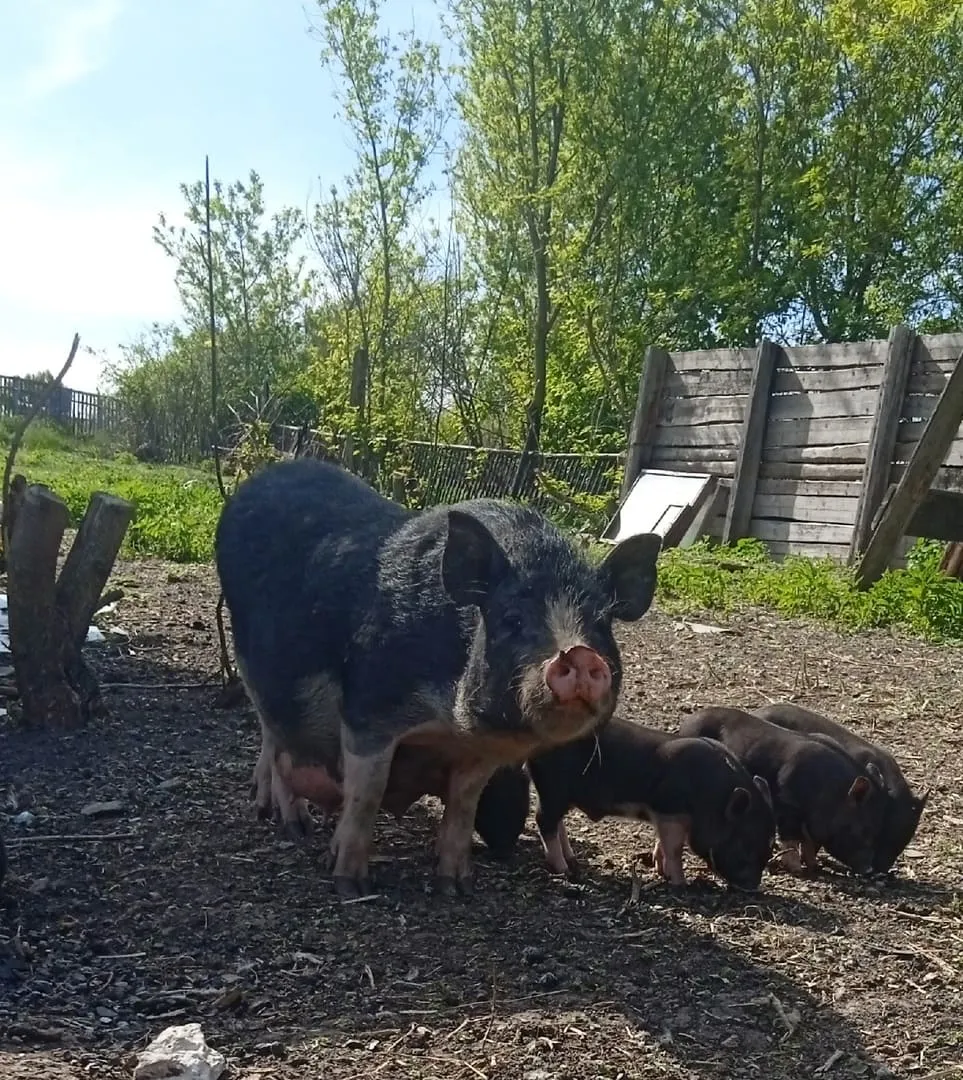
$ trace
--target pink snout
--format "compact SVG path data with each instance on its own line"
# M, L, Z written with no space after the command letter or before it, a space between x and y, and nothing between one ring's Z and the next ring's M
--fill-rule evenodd
M602 656L589 647L580 645L561 652L544 666L544 675L546 684L559 704L566 705L580 700L591 706L599 705L610 692L612 681L610 668Z

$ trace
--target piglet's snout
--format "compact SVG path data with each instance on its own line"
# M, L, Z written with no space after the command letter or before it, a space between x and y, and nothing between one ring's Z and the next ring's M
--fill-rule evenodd
M560 653L545 664L544 675L546 684L559 704L565 705L580 701L593 706L601 703L610 691L612 683L611 671L605 660L594 650L586 646L575 646Z

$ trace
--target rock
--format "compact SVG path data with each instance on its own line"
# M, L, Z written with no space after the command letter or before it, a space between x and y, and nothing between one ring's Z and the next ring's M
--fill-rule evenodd
M226 1060L224 1055L208 1046L198 1022L167 1027L147 1048L139 1057L134 1073L134 1080L217 1080L226 1067Z
M122 813L124 809L124 804L119 800L102 802L93 802L86 805L80 811L83 816L90 817L104 816Z

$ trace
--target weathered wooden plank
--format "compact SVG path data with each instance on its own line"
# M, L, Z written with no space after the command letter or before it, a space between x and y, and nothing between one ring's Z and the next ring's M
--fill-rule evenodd
M671 360L665 375L663 391L666 398L676 398L709 397L723 395L747 395L751 384L751 370L723 371L708 370L702 371L677 370Z
M849 544L852 529L851 525L789 521L753 517L750 534L760 539L796 543Z
M663 447L656 445L653 449L650 463L651 467L680 471L707 472L723 476L731 476L734 470L736 450L735 446L708 448L693 448Z
M715 423L688 427L661 426L656 429L654 445L685 448L696 447L738 447L741 435L741 425L721 423Z
M744 396L737 398L724 396L702 398L670 399L663 397L659 410L658 422L660 426L675 426L679 427L700 425L713 422L742 423L748 399Z
M800 419L770 422L766 430L765 448L787 447L824 446L834 444L868 442L873 418L866 416L834 419Z
M858 497L862 487L861 483L857 481L778 479L760 477L757 487L758 494L774 495L813 496Z
M858 367L868 364L883 364L887 346L886 338L859 342L824 344L791 347L783 349L784 361L779 367L806 368L827 368Z
M877 390L844 391L774 395L770 404L769 414L770 420L802 419L807 418L831 418L872 417L878 396Z
M764 459L760 469L760 480L822 483L827 481L834 482L852 482L861 481L863 464L860 460L849 463L830 462L826 463L773 461Z
M858 463L860 467L857 475L862 476L862 469L868 453L868 442L823 445L787 447L782 446L769 448L764 453L764 464L786 463L819 464L847 464ZM782 473L768 473L767 475L786 475Z
M652 469L668 469L674 472L695 472L710 473L716 476L731 477L735 471L735 448L731 450L728 458L695 458L691 456L702 451L690 450L681 450L671 447L667 450L657 445L652 452L652 459L649 463Z
M893 459L894 464L904 465L909 462L920 439L906 440L899 439L894 450ZM942 465L956 468L963 467L963 442L957 440L952 443L943 460ZM901 425L901 429L905 427L910 425ZM912 425L917 428L923 425Z
M877 389L881 382L883 369L882 364L867 364L860 367L813 370L799 370L795 369L777 370L773 386L773 393L819 392L841 390Z
M793 495L782 495L758 493L752 505L752 517L762 519L782 519L802 522L839 524L852 526L855 520L858 499L851 497L844 497L824 495L809 496Z
M925 395L908 393L902 405L900 419L904 421L913 422L923 421L930 416L939 398L938 394Z
M729 497L722 540L728 544L746 535L751 518L752 506L767 426L771 386L780 350L771 342L763 340L758 348L754 364L752 385L742 426L733 482Z
M782 561L789 555L814 559L831 558L839 562L844 562L848 554L849 544L834 544L786 542L782 541L768 541L766 545L769 552L774 561Z
M756 351L755 346L746 348L701 350L682 352L672 352L671 361L677 371L739 371L752 372Z
M907 469L884 506L857 569L857 580L865 588L877 580L884 571L900 538L906 533L908 524L923 498L927 495L951 444L959 429L963 410L963 352L935 410L928 421Z
M949 361L951 368L963 350L963 332L937 335L919 335L920 344L933 360Z
M911 370L907 385L907 393L911 395L940 395L951 372L919 368Z
M621 499L625 498L642 470L650 460L653 439L658 429L658 408L665 374L669 361L669 354L664 350L651 346L646 352L640 377L635 411L631 427L621 490Z
M916 344L914 332L906 326L896 325L890 332L883 381L879 391L869 439L869 449L851 543L850 561L858 558L864 550L869 538L873 518L878 510L887 485L906 387L910 363Z

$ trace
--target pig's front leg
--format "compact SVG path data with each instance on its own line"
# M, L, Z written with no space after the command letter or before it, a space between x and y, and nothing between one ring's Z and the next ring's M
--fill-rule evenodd
M682 823L665 819L657 819L656 824L657 839L653 853L654 863L659 874L671 884L677 886L684 886L686 882L683 864L683 854L688 836L687 827Z
M349 749L351 734L343 731L343 808L331 842L331 852L335 856L334 881L337 894L343 899L353 899L370 893L368 864L374 826L387 786L395 747L393 743L384 748L367 752L360 752Z
M437 854L436 887L440 895L453 896L460 891L468 895L472 890L471 842L479 799L495 768L491 761L453 765L449 773L447 796L437 838Z

